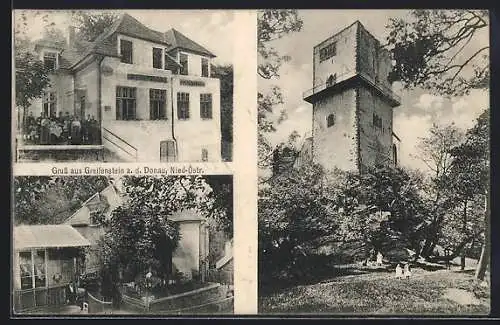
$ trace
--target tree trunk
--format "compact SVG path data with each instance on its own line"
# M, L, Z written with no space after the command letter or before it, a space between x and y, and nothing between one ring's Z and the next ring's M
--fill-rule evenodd
M464 235L465 235L467 228L466 229L467 223L467 200L464 201L463 220L462 231ZM466 252L466 246L464 246L462 250L460 262L461 264L461 269L462 271L465 270Z
M479 262L476 269L475 277L480 280L484 280L485 274L487 269L489 265L491 248L490 237L490 199L488 193L486 193L486 207L484 225L485 223L484 230L484 241Z

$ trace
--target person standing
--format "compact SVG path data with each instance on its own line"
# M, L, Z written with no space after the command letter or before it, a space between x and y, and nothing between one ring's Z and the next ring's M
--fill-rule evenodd
M409 263L406 263L404 267L404 277L408 279L411 277L411 271Z
M24 130L24 131L27 136L28 140L32 140L31 137L31 131L34 124L36 124L36 122L32 112L30 110L30 112L25 121Z
M50 124L50 120L47 117L45 113L43 113L43 117L42 117L40 125L41 129L40 141L40 144L44 145L49 143L50 132L49 128Z
M396 267L395 272L396 278L401 279L403 276L403 270L400 265L399 262Z
M73 283L73 281L71 281L66 288L66 292L67 304L74 303L76 299L76 292L75 287Z
M72 122L71 123L71 144L77 145L81 144L82 140L82 136L81 129L82 128L81 123L79 120L78 116L75 116Z

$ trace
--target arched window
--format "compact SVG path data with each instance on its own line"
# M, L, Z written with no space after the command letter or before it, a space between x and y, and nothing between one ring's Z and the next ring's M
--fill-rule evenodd
M328 115L327 120L327 127L330 127L334 125L335 123L335 116L332 112L332 114Z
M395 144L392 145L393 153L393 157L394 165L397 166L398 162L398 157L397 148Z

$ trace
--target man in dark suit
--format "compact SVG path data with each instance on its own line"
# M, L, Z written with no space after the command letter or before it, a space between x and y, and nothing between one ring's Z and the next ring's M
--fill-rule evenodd
M67 303L71 303L72 304L76 302L76 287L72 280L66 288L66 291Z

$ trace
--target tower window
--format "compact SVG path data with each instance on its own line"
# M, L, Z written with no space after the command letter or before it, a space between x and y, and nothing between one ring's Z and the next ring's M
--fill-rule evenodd
M202 150L202 161L208 161L208 150L204 148Z
M327 121L327 127L330 127L334 125L335 123L335 118L334 114L330 114L329 116L328 114Z
M382 120L377 114L373 113L373 126L381 129L383 128L382 125Z
M336 55L336 42L334 42L330 44L319 50L321 51L319 53L320 57L320 62L324 61Z

